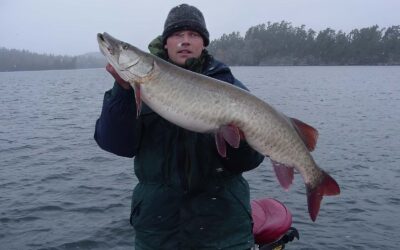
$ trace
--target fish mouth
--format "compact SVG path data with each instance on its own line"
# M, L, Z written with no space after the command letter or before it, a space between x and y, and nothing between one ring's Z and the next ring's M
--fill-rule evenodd
M100 34L102 33L98 33L97 36L98 43L100 44L101 50L105 55L105 49L110 55L114 55L114 50L112 44L112 42L107 38L112 37L106 33Z

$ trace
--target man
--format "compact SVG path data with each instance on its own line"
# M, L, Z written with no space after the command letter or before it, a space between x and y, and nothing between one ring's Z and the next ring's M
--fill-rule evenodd
M131 222L136 231L135 250L184 249L249 249L253 246L252 225L248 184L240 173L257 167L262 161L263 157L242 140L238 149L227 146L227 157L223 158L218 154L213 135L192 132L179 127L165 120L145 105L137 119L133 89L117 75L114 69L109 64L106 69L117 79L113 88L105 93L102 113L96 124L95 139L100 147L115 154L126 157L134 157L135 173L139 181L134 190L132 199ZM202 13L195 7L183 4L171 9L165 22L163 34L149 45L150 52L170 62L190 70L245 88L240 82L233 77L229 68L212 57L205 48L209 43L209 35Z

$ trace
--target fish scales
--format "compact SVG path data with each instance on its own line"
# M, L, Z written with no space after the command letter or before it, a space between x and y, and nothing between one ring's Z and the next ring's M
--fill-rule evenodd
M306 185L308 206L310 217L314 221L317 216L323 195L335 195L340 193L340 188L334 179L318 167L310 153L314 148L318 134L314 128L295 119L289 118L275 109L269 104L246 91L224 82L180 68L148 53L142 51L131 45L118 40L105 33L98 35L99 48L124 81L130 82L135 91L137 102L142 100L152 109L161 116L173 123L189 130L202 133L219 133L227 126L234 126L242 131L245 139L250 146L262 154L270 157L279 181L286 190L291 183L293 176L293 167L300 173Z

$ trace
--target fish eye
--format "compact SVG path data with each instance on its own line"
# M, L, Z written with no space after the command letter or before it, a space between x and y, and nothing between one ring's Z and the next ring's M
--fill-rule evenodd
M127 50L129 47L129 45L127 44L123 44L122 48L125 50Z

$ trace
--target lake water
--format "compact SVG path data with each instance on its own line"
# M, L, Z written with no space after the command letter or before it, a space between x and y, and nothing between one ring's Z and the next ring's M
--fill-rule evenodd
M133 173L133 159L118 157L100 150L93 139L94 125L100 113L104 91L112 86L112 79L104 69L83 70L0 73L0 249L15 250L40 249L133 249L135 234L129 223L131 191L137 181ZM289 116L298 118L319 129L319 141L313 155L319 165L333 176L341 187L342 195L324 198L318 220L314 223L308 218L305 190L300 176L296 174L294 184L287 193L277 183L269 160L265 160L260 167L245 174L250 184L252 198L272 197L284 202L293 213L294 225L300 232L300 241L289 244L287 249L397 249L400 243L400 67L232 67L235 76L246 84L254 94L265 100Z

